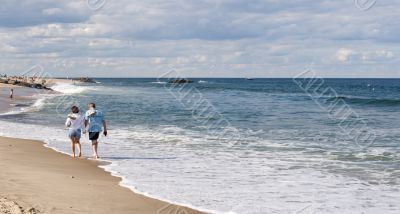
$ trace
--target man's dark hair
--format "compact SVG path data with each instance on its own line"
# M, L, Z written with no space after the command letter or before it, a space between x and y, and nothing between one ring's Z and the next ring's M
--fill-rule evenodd
M76 106L72 106L71 109L72 112L75 113L79 113L79 108Z
M96 108L96 104L92 102L93 103L90 103L88 104L94 108Z

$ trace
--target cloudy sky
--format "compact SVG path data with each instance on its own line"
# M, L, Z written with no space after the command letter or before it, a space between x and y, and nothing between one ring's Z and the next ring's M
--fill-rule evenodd
M42 66L44 70L54 76L83 76L156 77L171 70L176 70L189 77L292 77L305 70L312 69L324 77L399 77L400 71L400 1L395 0L234 0L62 0L2 0L0 6L0 73L19 74L36 65Z

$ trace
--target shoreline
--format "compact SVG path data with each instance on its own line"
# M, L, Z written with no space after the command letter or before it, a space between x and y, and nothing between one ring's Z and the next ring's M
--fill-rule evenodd
M179 213L192 213L196 214L205 213L188 207L177 205L140 194L120 185L122 179L113 175L102 168L103 162L80 158L73 159L67 155L46 146L46 144L40 141L19 139L15 138L0 137L0 165L4 171L9 172L0 174L0 204L5 197L7 200L17 204L27 210L32 208L40 213L141 213L152 213L156 214ZM64 198L68 195L74 199L73 201ZM93 195L101 195L101 198L92 198ZM93 202L98 200L98 204Z
M22 104L32 104L37 100L33 96L38 93L37 89L25 87L14 85L0 83L0 114L5 113L7 113L11 111L15 105ZM14 95L13 100L9 98L10 89L14 89Z
M113 162L109 160L100 159L94 160L88 157L82 157L78 159L82 159L97 162L97 167L108 173L113 177L115 177L121 180L118 185L121 187L129 189L132 193L140 195L144 197L156 200L176 206L181 208L193 210L202 214L237 214L230 212L220 212L197 207L193 206L189 204L185 204L171 201L167 199L149 194L145 192L137 191L136 187L122 184L123 180L126 179L125 177L113 174L113 171L107 170L105 166L111 165ZM64 155L70 156L71 155L67 152L62 151L48 145L47 143L40 140L25 139L12 137L10 138L17 139L37 141L43 144L43 147L48 148L52 150L57 153ZM192 213L185 210L180 209L174 212L169 211L165 214L187 214ZM1 139L4 136L0 136ZM162 214L161 212L156 214Z
M16 107L20 106L27 107L34 105L40 98L36 97L39 95L54 94L62 94L61 93L50 88L44 89L19 85L17 85L6 83L0 83L0 115L3 114L13 113ZM59 84L70 82L65 80L59 79L48 79L49 88ZM9 98L10 89L14 89L14 93L13 100Z
M25 111L24 109L20 111L16 109L15 104L19 105L23 103L23 105L29 104L25 107L30 107L35 105L38 100L40 100L39 96L35 95L47 94L51 93L52 94L59 94L57 93L64 94L61 92L44 90L40 89L26 87L6 84L0 84L0 90L2 91L0 94L0 101L5 100L6 102L1 103L5 105L0 105L0 115L18 114ZM163 203L172 205L178 207L182 207L186 210L177 213L181 214L192 213L219 213L219 212L197 207L182 203L176 203L155 195L152 195L138 190L134 187L124 185L122 181L126 179L126 178L114 174L104 166L113 163L106 160L98 160L96 167L113 177L120 179L116 186L127 189L133 194L136 194L151 200L161 201ZM6 136L0 135L0 145L2 138L6 138L14 140L22 140L39 142L43 148L50 149L54 152L65 155L69 157L69 155L63 151L60 151L48 145L46 142L39 139L33 139L29 137L25 137L21 138L17 136ZM3 93L4 90L10 90L8 89L13 88L17 89L14 98L12 100L7 97L7 93ZM71 83L69 81L54 79L54 84L58 84ZM0 200L4 198L0 190ZM175 214L175 212L166 212L170 214ZM85 160L91 161L93 160L82 158ZM0 156L2 155L0 151ZM190 212L186 211L189 210Z

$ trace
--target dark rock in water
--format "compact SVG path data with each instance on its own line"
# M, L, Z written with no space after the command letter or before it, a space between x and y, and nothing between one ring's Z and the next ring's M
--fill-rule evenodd
M184 79L173 79L175 80L170 80L169 83L177 84L192 83L194 82L192 80Z
M31 86L32 84L25 82L19 82L18 85L20 86L29 87L33 87Z
M43 89L43 86L40 84L32 84L31 87L34 88L39 89Z
M95 83L97 82L92 79L88 77L84 78L84 77L75 79L72 80L88 83Z

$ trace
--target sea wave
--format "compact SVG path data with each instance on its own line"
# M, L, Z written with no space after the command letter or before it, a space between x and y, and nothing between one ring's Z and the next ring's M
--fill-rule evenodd
M337 97L331 97L326 100L329 102L334 102L340 100L347 102L345 103L354 104L375 105L384 106L395 106L400 105L400 99L385 99L371 98L357 97L339 96Z
M153 84L167 84L167 82L162 81L159 81L155 82L150 82Z
M20 109L21 113L24 112L28 112L37 111L41 109L42 109L45 104L45 100L51 97L49 96L47 96L43 95L43 97L36 99L36 100L31 106L23 107Z
M0 114L1 115L15 115L27 112L33 112L42 109L45 104L45 100L46 100L49 98L53 97L53 96L45 94L41 94L40 97L37 95L32 96L32 99L35 101L31 103L17 103L11 104L12 108L11 107L10 111Z
M53 89L55 91L65 94L74 94L81 93L88 90L90 88L83 86L75 85L72 83L57 83L49 88Z
M194 206L190 203L185 202L185 200L179 200L180 202L173 200L169 200L168 197L156 195L148 192L141 188L125 174L129 171L122 170L120 165L124 162L126 162L126 158L120 158L120 154L120 149L121 143L126 143L126 139L123 138L123 136L127 137L128 133L123 131L111 130L117 134L120 133L122 138L117 138L101 136L99 139L102 143L102 152L107 153L108 156L98 160L110 164L98 166L114 176L122 179L119 185L129 189L133 192L148 197L164 201L169 203L187 207L204 212L218 214L236 214L233 212L225 212L217 211L198 206ZM0 120L0 136L36 140L44 142L44 146L63 154L69 155L69 141L66 136L66 129L61 125L51 127L42 125L24 124ZM90 145L92 145L85 134L81 140L81 142L83 151L90 151ZM164 158L156 158L160 155L152 157L138 157L137 160L170 160L175 158L162 157ZM140 133L148 138L152 136L152 132ZM19 132L22 126L25 132ZM139 152L138 156L143 155L138 151ZM135 133L134 136L138 136ZM114 151L119 151L115 153Z
M0 114L1 115L15 115L28 112L32 112L41 110L45 105L47 100L58 96L62 96L64 94L70 95L71 94L76 94L81 93L90 89L90 87L85 86L75 85L71 83L66 83L57 83L50 87L53 90L60 93L46 93L49 91L37 91L41 93L36 93L29 96L28 102L24 101L19 103L14 103L10 104L12 108L7 112Z

